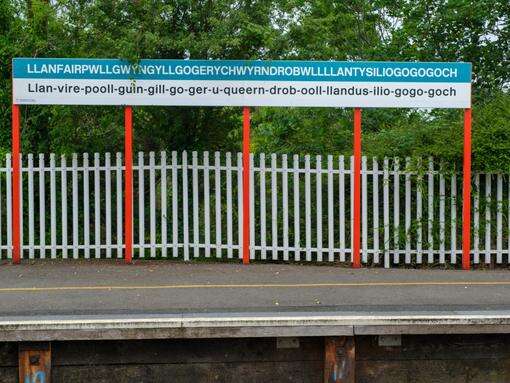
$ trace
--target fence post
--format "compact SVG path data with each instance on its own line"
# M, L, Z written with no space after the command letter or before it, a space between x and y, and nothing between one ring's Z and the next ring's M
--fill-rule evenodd
M132 263L133 241L133 211L132 213L133 205L133 166L132 143L132 107L127 105L124 109L125 125L125 201L124 229L125 257L125 263Z
M470 269L470 246L471 224L471 126L472 122L471 115L471 108L464 109L464 149L463 172L463 222L462 230L463 234L462 255L462 267L465 271Z
M250 108L246 105L243 109L243 264L249 264L250 258L250 183Z
M19 264L21 256L20 225L20 219L21 215L20 206L20 183L21 179L20 158L20 114L19 105L15 104L12 104L12 241L13 249L12 260L14 264Z
M360 176L361 168L361 108L354 108L354 143L353 147L354 167L354 182L353 186L354 190L353 213L353 243L352 256L353 268L360 268L360 234L361 212L360 200L361 188Z

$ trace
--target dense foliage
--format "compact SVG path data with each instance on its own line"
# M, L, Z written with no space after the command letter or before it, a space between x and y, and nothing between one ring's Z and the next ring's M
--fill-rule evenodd
M474 117L473 138L474 165L480 169L510 171L510 96L507 88L510 82L510 2L504 0L142 0L0 0L0 149L3 154L10 149L10 74L12 57L118 57L131 59L146 58L204 58L358 60L426 60L471 61L474 66ZM460 159L462 151L462 117L460 111L380 110L364 110L364 154L381 156L434 156L454 163ZM122 113L119 107L94 107L32 106L22 108L23 128L23 151L64 153L117 151L122 149ZM198 108L140 107L135 110L135 150L183 149L240 150L241 114L239 108ZM253 117L253 151L262 152L313 153L351 153L351 110L314 108L256 108Z

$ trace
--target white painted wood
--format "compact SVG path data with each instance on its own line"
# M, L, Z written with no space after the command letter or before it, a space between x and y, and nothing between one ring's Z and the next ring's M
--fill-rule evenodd
M231 153L227 151L226 156L226 185L227 219L227 258L233 258L233 229L232 197L233 193L232 184L232 162Z
M373 190L372 194L373 218L373 247L374 251L373 258L375 264L379 264L380 260L379 227L379 167L377 158L374 157L372 162L373 180L372 184Z
M310 186L311 181L310 170L310 156L305 154L305 231L306 261L311 261L311 195Z
M411 168L411 164L410 159L411 158L407 157L405 167L405 236L406 240L405 245L405 263L410 265L411 261L411 199L411 174L410 176Z
M254 215L255 209L255 194L254 163L254 154L250 152L250 175L249 179L250 195L250 259L255 259L255 213Z
M221 199L221 170L220 172L221 162L220 153L215 151L215 162L214 166L215 174L215 221L216 245L216 257L221 259L222 255L222 232Z
M210 257L211 250L210 229L211 231L210 218L210 193L209 162L209 155L208 151L203 153L204 174L204 178L203 182L204 188L204 233L205 251L205 255L207 258Z
M450 261L452 264L456 264L457 244L456 236L457 226L456 224L457 220L457 183L456 176L454 173L451 177L451 183L450 187L451 191L451 207L450 211L451 215L450 216L451 222L450 226L451 226L450 234L451 252Z
M150 239L150 257L155 259L156 255L156 191L155 168L155 152L151 151L149 154L149 209ZM183 152L183 162L185 156ZM182 230L186 233L187 233L187 230ZM183 166L184 169L184 163Z
M198 257L200 248L199 246L200 242L199 235L199 202L198 179L198 154L196 151L192 151L192 176L193 212L193 257Z
M145 255L145 200L144 159L144 153L139 151L138 156L138 230L139 254L139 258L143 259Z
M50 157L50 226L51 230L50 234L51 252L51 258L55 260L57 253L57 227L56 220L57 222L56 203L56 198L57 200L56 191L56 171L55 154L51 152Z
M6 153L6 194L7 204L6 208L7 222L7 258L12 260L12 198L12 158L10 153Z
M282 158L282 199L283 221L283 261L289 261L289 220L288 191L288 162L287 155L283 153Z
M260 240L261 250L260 255L262 260L266 260L267 256L267 243L266 212L266 175L265 154L261 153L259 157L259 165L260 169L259 174L260 175L259 180L260 191L259 195L260 203Z
M394 168L393 199L393 230L394 228L393 237L393 246L394 254L393 261L398 264L400 260L399 252L400 246L399 240L400 232L400 162L399 158L394 158Z
M444 265L445 262L445 178L443 174L443 167L441 164L440 168L439 181L439 262Z
M420 157L418 164L418 170L416 192L416 221L417 219L416 238L417 250L416 259L418 264L422 264L423 250L423 226L422 222L423 216L423 202L422 191L424 187L422 171L422 162Z
M480 207L479 202L481 190L480 192L480 174L476 173L474 178L474 182L475 188L473 195L473 246L474 252L473 260L475 264L478 264L480 260L479 241L480 222L479 221Z
M100 216L100 157L99 153L95 153L94 156L94 234L95 254L95 258L101 258L101 234L100 227L101 229Z
M345 213L345 161L344 156L339 156L339 236L340 258L340 262L345 262L345 222L346 224Z
M68 256L68 230L67 201L67 168L66 159L65 155L61 155L61 165L60 163L61 171L61 231L62 253L62 258L67 260Z
M352 155L350 158L350 172L349 170L350 178L350 250L351 258L350 263L352 264L354 260L353 247L354 240L353 235L354 229L353 231L354 225L354 159Z
M242 181L243 177L242 171L243 173L242 153L237 153L237 194L238 200L237 204L238 206L238 258L242 260L243 254L243 185Z
M188 262L190 258L189 255L189 207L188 200L189 202L188 183L188 166L187 153L185 150L182 154L182 167L183 199L183 234L184 260Z
M492 174L485 174L485 263L490 265L491 259L491 213L492 191Z
M503 199L503 180L501 174L497 174L497 205L496 230L497 248L496 261L498 264L502 263L502 238L503 234L502 229L502 221Z
M277 159L276 154L273 153L271 156L271 217L271 221L272 237L271 235L272 243L272 259L277 261L278 257L278 218L277 183Z
M105 217L105 227L106 249L106 257L111 259L112 249L112 219L111 212L112 214L111 194L112 196L111 187L111 153L105 153Z
M33 259L35 251L34 250L34 173L33 158L33 154L27 154L28 168L28 209L29 243L29 259Z
M83 218L84 248L84 258L86 259L90 258L90 231L89 202L89 164L88 153L84 153L83 156Z
M73 230L73 236L72 240L73 250L73 258L76 259L79 257L79 232L78 213L79 215L78 206L79 191L78 188L78 158L76 152L72 156L72 208ZM40 206L44 207L44 199L43 202ZM42 252L41 257L44 257L44 252ZM41 232L43 230L41 224ZM41 238L45 238L42 235ZM43 215L40 216L44 217Z
M390 230L389 209L390 211L389 202L389 160L386 156L383 163L383 210L384 232L384 267L389 269L390 265L390 250L389 252L390 244Z
M23 231L24 225L24 206L23 177L23 173L24 175L23 166L23 156L20 152L20 159L19 163L20 169L20 195L21 197L19 202L20 206L20 258L24 260L24 229Z
M301 228L300 221L300 181L299 174L300 170L299 165L299 156L294 154L293 159L293 185L294 207L294 249L295 247L294 257L295 261L300 261L301 246L300 241L300 232Z
M361 259L363 263L368 263L368 195L367 172L367 159L364 155L362 158L361 171L361 230L361 235L362 255Z
M428 244L428 263L430 264L434 262L434 243L433 232L434 212L434 208L433 204L434 198L434 163L432 158L429 158L428 175L428 212L427 236Z
M179 226L178 217L178 167L177 152L172 150L172 243L173 257L178 257L179 254L178 249L179 244L178 231L178 224ZM209 198L209 195L206 196Z
M167 218L168 214L167 209L167 196L168 192L167 181L167 158L166 151L160 151L160 162L161 170L160 168L161 180L160 202L161 204L160 219L161 241L161 254L163 258L167 258L168 242L168 237ZM193 157L196 163L196 152L194 152L195 156ZM197 173L198 171L196 168L195 170Z
M46 233L45 229L46 217L45 208L46 204L45 191L45 161L44 154L40 153L39 156L39 166L38 170L39 176L39 233L40 255L41 259L44 259L46 254ZM73 186L73 205L75 198L77 202L78 194L77 196L78 190L75 191ZM77 155L73 155L73 159ZM78 166L75 163L74 167ZM75 214L73 209L73 215ZM76 159L77 162L77 156Z
M322 249L323 246L322 241L322 159L319 154L316 158L316 237L317 259L318 262L322 262L323 258Z
M117 257L122 259L123 255L123 210L122 175L123 171L122 160L122 154L117 152L116 157L116 193L117 217L116 221L117 235Z
M334 175L333 164L333 156L329 155L327 157L327 205L328 211L327 215L328 223L328 261L333 263L334 259L334 213L333 190L333 179Z

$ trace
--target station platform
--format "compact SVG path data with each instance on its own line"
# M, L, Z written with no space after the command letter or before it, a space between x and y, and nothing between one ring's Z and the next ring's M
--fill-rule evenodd
M70 260L40 260L14 265L7 263L0 264L0 341L31 341L117 339L284 337L413 334L510 333L510 274L507 270L485 271L390 269L349 269L340 267L284 264L182 263L167 261L140 261L129 266L120 261Z

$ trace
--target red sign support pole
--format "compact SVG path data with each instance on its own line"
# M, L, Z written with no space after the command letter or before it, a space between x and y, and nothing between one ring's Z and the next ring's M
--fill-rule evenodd
M125 130L125 196L124 203L125 201L124 231L125 253L125 263L132 263L133 243L133 166L132 141L132 106L126 106L124 110Z
M354 108L354 142L353 146L354 166L354 183L353 187L354 191L353 212L352 255L352 268L361 268L360 257L360 235L361 213L361 206L360 202L361 196L361 184L360 180L361 164L361 108Z
M19 264L21 256L20 228L20 219L21 215L20 206L20 183L21 179L20 158L20 114L19 105L13 103L12 108L12 243L13 249L12 260L14 264Z
M250 260L250 108L246 106L243 109L243 241L242 250L243 264L249 264Z
M469 108L464 110L464 143L463 176L463 221L462 230L463 234L462 236L463 240L462 249L462 267L465 271L470 269L470 246L471 224L471 127L472 123L471 108Z

